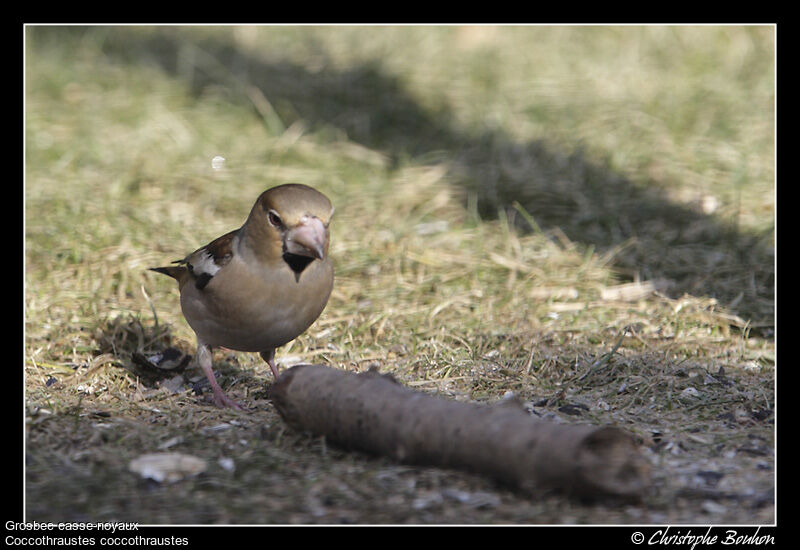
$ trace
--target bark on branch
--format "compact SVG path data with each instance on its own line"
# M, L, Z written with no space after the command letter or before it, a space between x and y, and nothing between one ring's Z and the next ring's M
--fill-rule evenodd
M270 397L284 420L292 427L325 436L327 440L343 447L391 457L401 462L460 468L484 474L527 491L555 489L585 496L611 495L625 497L639 496L649 486L649 467L629 433L613 427L556 424L530 416L517 402L489 405L459 402L415 391L401 385L393 377L371 370L365 373L355 374L319 365L298 365L284 372L273 385Z

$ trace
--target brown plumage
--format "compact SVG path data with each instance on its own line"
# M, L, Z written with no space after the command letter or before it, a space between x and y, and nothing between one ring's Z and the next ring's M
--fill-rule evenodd
M266 190L258 198L243 226L216 239L170 266L150 269L177 279L179 286L182 312L197 336L197 360L209 380L217 405L242 409L240 405L228 397L219 386L212 371L211 348L220 347L241 351L259 352L270 366L274 376L279 376L274 359L275 350L305 332L319 316L327 303L333 284L333 268L329 255L329 224L334 210L328 198L317 190L303 184L286 184Z

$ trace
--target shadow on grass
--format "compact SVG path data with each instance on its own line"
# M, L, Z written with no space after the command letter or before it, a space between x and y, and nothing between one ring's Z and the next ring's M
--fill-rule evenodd
M544 232L558 227L570 240L612 257L612 265L625 278L667 279L671 284L668 294L676 297L685 293L716 298L722 306L760 328L773 326L774 264L772 233L752 234L689 207L670 201L660 189L661 181L649 181L647 186L636 185L624 176L578 152L563 153L544 141L517 142L498 129L474 134L459 128L446 104L435 109L423 108L405 89L399 80L383 71L379 63L366 64L354 69L341 71L325 68L315 71L287 62L266 62L240 50L222 37L198 37L166 28L148 34L125 28L60 29L66 38L92 36L112 62L155 64L172 76L189 81L193 93L200 94L211 87L232 91L230 101L251 102L254 89L269 105L258 109L266 125L286 126L300 119L313 128L332 127L344 132L350 140L384 153L394 160L410 159L420 163L446 161L451 168L451 180L465 188L483 217L490 218L518 202ZM519 215L515 221L523 231L532 229Z
M97 355L110 354L120 361L123 367L145 386L154 387L160 382L183 372L190 363L192 356L171 346L173 336L169 326L156 324L144 323L137 316L129 315L105 320L98 322L94 330L94 335L98 343Z

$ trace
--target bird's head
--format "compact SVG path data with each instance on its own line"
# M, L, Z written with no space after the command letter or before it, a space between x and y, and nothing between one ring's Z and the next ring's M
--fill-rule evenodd
M334 210L330 201L325 195L313 188L302 184L291 183L278 186L263 192L256 201L245 226L250 238L250 244L258 255L270 260L283 259L298 275L315 259L323 260L327 257L330 239L329 226Z

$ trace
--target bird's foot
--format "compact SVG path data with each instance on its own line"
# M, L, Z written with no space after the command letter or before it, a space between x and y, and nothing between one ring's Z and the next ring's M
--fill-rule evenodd
M196 357L198 362L206 376L211 387L215 404L221 408L230 408L240 411L248 411L243 406L227 396L218 383L215 375L212 369L212 361L211 348L198 339L198 348Z
M216 405L221 408L231 408L235 410L244 412L248 412L248 409L243 406L236 401L227 396L224 392L220 391L214 391L213 398Z

